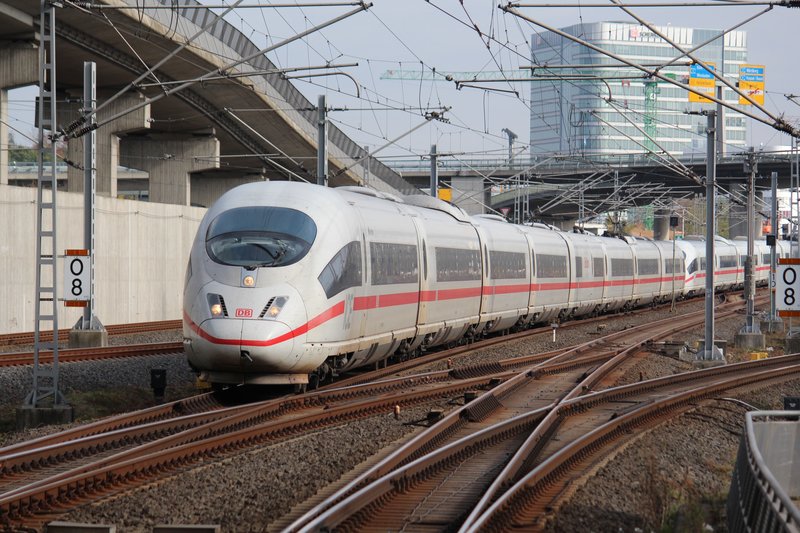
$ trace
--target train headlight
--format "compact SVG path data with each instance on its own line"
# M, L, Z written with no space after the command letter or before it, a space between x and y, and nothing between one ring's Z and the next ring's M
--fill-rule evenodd
M241 270L240 279L240 286L247 288L252 288L256 286L257 271L252 269L244 268L244 266Z
M267 309L264 317L271 318L275 318L278 316L286 302L288 301L288 297L277 297L272 300Z
M227 311L224 300L221 295L212 293L207 294L207 299L209 306L209 308L212 318L218 318L227 316Z

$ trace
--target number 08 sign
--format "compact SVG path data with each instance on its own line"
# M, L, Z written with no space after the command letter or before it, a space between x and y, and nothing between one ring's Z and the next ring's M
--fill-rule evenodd
M64 281L63 298L65 305L82 307L89 301L91 288L90 257L87 250L66 250L64 258Z
M777 267L775 303L779 316L786 317L796 317L800 316L800 258L784 258L779 260Z

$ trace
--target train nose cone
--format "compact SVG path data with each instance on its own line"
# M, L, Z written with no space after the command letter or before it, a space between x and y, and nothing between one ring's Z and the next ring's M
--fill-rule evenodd
M242 351L247 351L253 360L252 364L259 370L264 369L268 371L283 372L289 371L296 362L294 354L294 336L288 325L277 321L243 321L240 346Z
M190 357L192 364L198 368L242 372L274 372L279 373L289 371L296 361L293 355L294 337L288 325L278 321L223 319L211 319L203 322L199 328L198 337L193 342L206 345L201 349L194 349Z

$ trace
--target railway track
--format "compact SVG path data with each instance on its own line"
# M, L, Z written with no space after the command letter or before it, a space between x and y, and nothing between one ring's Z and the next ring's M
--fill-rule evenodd
M169 320L165 321L146 322L127 324L113 325L105 326L109 335L114 335L129 334L176 329L180 329L183 326L181 320ZM0 346L25 345L34 343L34 332L20 332L0 335ZM40 333L40 340L44 342L51 342L53 339L53 331L44 331ZM58 334L59 341L67 341L70 329L59 329Z
M421 405L432 400L474 396L479 391L501 389L502 383L516 375L515 367L538 364L538 372L522 372L527 379L544 383L546 376L560 376L563 385L574 381L576 376L609 360L616 352L600 345L621 343L620 333L616 333L561 353L540 354L525 360L508 360L493 364L386 379L384 375L358 377L371 383L347 386L341 382L309 394L281 398L249 405L188 412L183 407L132 415L132 419L117 417L109 427L96 426L0 450L0 522L26 523L75 504L76 496L98 498L159 477L205 459L272 442L365 417L388 413L399 406ZM481 420L488 401L483 398L464 407L470 419ZM639 345L652 336L653 324L637 332ZM703 321L698 312L686 323ZM526 404L516 408L529 411L531 406ZM635 333L627 330L627 337Z
M562 450L581 440L578 455L596 451L600 445L611 445L613 439L602 437L608 433L620 438L636 427L629 424L619 429L614 421L636 406L645 406L641 420L654 424L659 421L647 408L664 395L675 402L664 403L688 409L695 401L734 387L799 375L800 355L772 360L767 367L752 363L663 378L592 394L617 379L621 368L644 343L647 335L657 336L696 325L687 316L668 325L650 324L629 337L614 357L581 358L567 353L527 370L490 391L470 405L450 414L447 418L303 514L282 522L280 528L295 531L341 530L346 531L398 529L407 530L452 530L460 524L466 529L481 531L490 524L483 514L488 506L535 466L545 463L538 484L520 496L522 512L514 506L511 518L493 519L497 530L532 526L532 517L541 518L558 506L557 498L543 499L534 507L528 501L541 485L560 496L565 487L554 482L555 471L568 480L576 478L569 470L571 456ZM663 418L677 412L678 408L655 410ZM581 441L586 434L599 434L598 441ZM765 371L753 379L754 369ZM686 392L703 382L703 388Z

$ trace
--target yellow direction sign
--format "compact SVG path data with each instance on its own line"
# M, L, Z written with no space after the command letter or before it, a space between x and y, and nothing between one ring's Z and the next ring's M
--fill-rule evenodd
M692 64L690 68L689 86L694 89L714 97L716 81L711 71L715 71L716 63L708 62L707 64L710 70L707 70L698 64ZM689 91L689 102L706 103L713 103L713 101L707 98Z
M765 65L741 65L739 71L739 89L757 103L763 106L764 102L765 78ZM750 101L740 96L739 101L739 105L751 105Z

